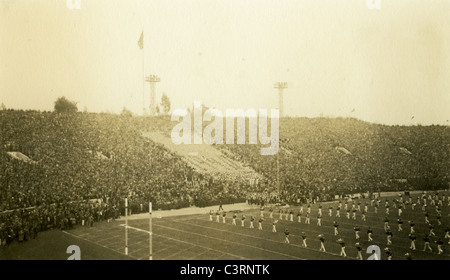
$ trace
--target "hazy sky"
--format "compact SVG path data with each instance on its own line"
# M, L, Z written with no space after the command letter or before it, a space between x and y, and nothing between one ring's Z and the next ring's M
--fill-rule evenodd
M228 108L277 108L278 96L273 84L278 81L286 81L290 87L284 92L285 114L292 116L350 116L372 122L392 124L447 124L450 116L450 0L381 0L381 10L369 10L365 0L157 0L81 0L81 10L69 10L65 0L0 0L0 101L10 108L52 110L55 99L63 95L78 102L79 110L119 112L124 106L137 113L142 113L142 53L137 43L144 27L145 75L156 74L162 79L157 86L157 101L164 91L172 101L172 109L188 107L195 100L202 100L204 104L224 110ZM150 86L145 84L145 106L149 105Z

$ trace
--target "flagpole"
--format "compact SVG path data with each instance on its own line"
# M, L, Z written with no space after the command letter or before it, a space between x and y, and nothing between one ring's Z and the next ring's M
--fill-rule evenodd
M126 197L125 200L125 255L128 255L128 201Z
M145 46L143 43L142 54L142 85L143 83L142 88L143 102L142 107L143 105L143 115L145 115L145 71L144 73L145 67L144 68L145 62ZM142 33L144 37L144 28L142 28Z

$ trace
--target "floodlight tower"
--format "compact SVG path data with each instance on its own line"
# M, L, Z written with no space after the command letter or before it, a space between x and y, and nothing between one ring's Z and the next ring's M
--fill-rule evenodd
M160 82L160 78L156 75L151 75L147 77L146 78L146 82L149 82L150 84L150 115L156 115L156 105L155 94L156 96L155 89L155 84L159 82Z
M287 82L278 82L274 84L274 88L276 88L278 89L279 99L279 116L280 118L284 116L283 113L283 90L288 87Z

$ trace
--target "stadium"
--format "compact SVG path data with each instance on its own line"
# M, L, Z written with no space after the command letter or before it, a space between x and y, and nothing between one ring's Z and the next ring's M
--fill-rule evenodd
M356 0L296 1L249 0L162 1L58 0L24 1L3 0L0 4L0 202L0 260L236 260L450 260L450 82L450 36L444 27L450 25L450 1L407 1Z
M128 198L129 259L149 259L149 201L153 206L153 259L342 259L337 239L342 238L346 243L347 258L355 259L357 255L356 241L364 248L375 244L382 250L389 246L394 259L404 259L407 252L415 259L448 259L449 196L448 181L450 130L442 126L396 127L366 123L355 119L305 118L280 118L280 150L276 156L261 156L257 145L172 145L167 135L172 124L169 117L134 117L111 114L81 113L66 114L4 109L1 113L2 140L1 251L2 258L20 258L20 252L30 246L61 239L63 248L68 240L74 244L82 242L93 249L95 258L123 258L125 246L125 198ZM415 224L417 250L410 250L409 221ZM387 245L384 224L386 217L393 232L392 245ZM424 244L423 238L429 235L432 224L435 232L430 236L432 250L422 251ZM319 234L325 235L326 252L319 252ZM68 244L51 258L45 249L42 257L51 259L65 254ZM369 226L373 231L373 241L369 242L365 234ZM361 239L355 240L354 226L361 228ZM339 235L332 234L335 220L339 225ZM443 241L443 253L438 253L437 240ZM302 233L307 234L307 247L302 247ZM399 217L404 223L402 232L397 230ZM285 244L285 229L289 231L290 244ZM322 212L322 225L317 225L319 208ZM348 211L356 213L356 218L346 218ZM308 210L311 224L305 224ZM256 229L261 217L262 230ZM253 217L254 228L249 228ZM340 207L340 217L335 217ZM272 232L275 224L278 232ZM425 221L426 212L430 217Z

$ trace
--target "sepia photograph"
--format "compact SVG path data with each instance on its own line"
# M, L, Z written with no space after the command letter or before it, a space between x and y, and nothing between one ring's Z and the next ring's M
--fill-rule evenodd
M174 275L220 276L273 275L275 265L265 261L336 260L450 260L450 0L58 0L0 0L0 260L9 260L105 260L182 261L173 266Z

